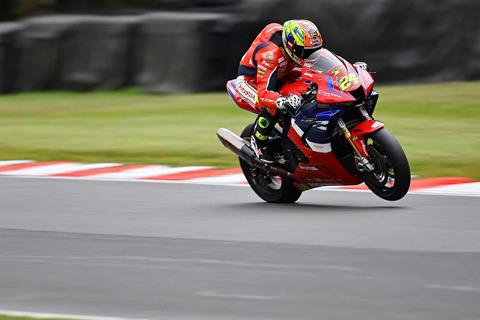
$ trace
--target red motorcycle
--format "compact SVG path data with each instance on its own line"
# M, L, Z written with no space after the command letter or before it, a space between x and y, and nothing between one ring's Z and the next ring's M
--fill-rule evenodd
M294 203L304 191L321 186L366 184L370 190L383 199L392 201L401 199L408 192L411 177L408 160L401 146L392 134L385 128L383 123L372 117L379 96L373 89L375 82L365 63L350 63L327 49L321 49L310 56L304 63L300 77L294 81L286 84L281 88L280 93L285 96L295 94L303 96L304 103L294 114L284 113L274 130L267 147L270 154L274 155L274 162L267 164L256 156L250 144L254 123L248 125L243 131L240 137L223 127L217 131L217 136L225 146L239 156L242 170L252 189L265 201L276 203ZM227 82L227 91L239 107L252 112L258 113L244 98L246 93L239 94L236 89L239 80L235 79Z

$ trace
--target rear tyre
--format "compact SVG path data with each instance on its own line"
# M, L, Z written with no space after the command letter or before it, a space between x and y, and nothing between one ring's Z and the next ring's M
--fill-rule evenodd
M240 158L239 158L241 168L249 184L256 194L265 201L271 203L293 203L297 201L302 192L295 187L292 179L283 177L275 176L270 173L255 167L250 166L249 164ZM254 123L247 125L240 136L245 140L250 141L254 128Z
M366 137L367 150L370 156L370 160L375 166L374 172L364 172L363 175L364 180L369 189L378 196L386 200L395 201L404 197L408 191L410 186L411 176L408 160L401 146L394 136L387 130L387 129L383 128Z

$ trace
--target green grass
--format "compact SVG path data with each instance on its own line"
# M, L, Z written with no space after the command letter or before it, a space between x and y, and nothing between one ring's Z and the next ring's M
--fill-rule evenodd
M227 94L222 93L179 95L148 95L136 90L126 90L113 92L79 93L29 93L0 96L0 159L69 160L91 162L160 163L172 165L202 164L226 167L238 165L235 157L218 142L214 132L220 127L227 127L238 133L248 123L254 120L255 116L234 106ZM459 175L480 178L480 82L381 87L376 90L381 94L375 116L386 123L387 128L399 139L406 151L414 173L423 176L455 176Z

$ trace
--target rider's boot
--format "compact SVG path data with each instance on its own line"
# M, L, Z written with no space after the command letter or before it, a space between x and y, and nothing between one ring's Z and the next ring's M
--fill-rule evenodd
M262 145L262 140L260 140L253 135L252 134L251 141L251 146L257 157L263 162L267 164L273 163L274 159L272 155L269 151L267 146L266 146L261 147L260 145Z
M262 108L256 120L254 128L254 132L252 136L251 142L251 146L258 158L260 158L263 162L268 163L273 163L274 159L273 155L269 151L267 146L272 132L275 125L278 120L278 116L272 116L266 108Z

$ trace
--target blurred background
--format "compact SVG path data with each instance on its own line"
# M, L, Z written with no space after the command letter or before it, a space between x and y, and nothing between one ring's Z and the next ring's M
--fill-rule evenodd
M473 80L480 78L480 2L468 0L404 0L325 0L321 1L301 0L151 0L130 1L123 0L1 0L0 8L0 92L11 92L41 90L78 90L115 89L128 86L140 87L149 92L190 92L223 90L226 81L236 75L238 62L251 41L262 27L271 22L280 22L294 18L307 18L317 23L324 37L327 47L348 59L366 61L377 71L379 83Z
M480 149L480 0L0 0L0 320L34 320L22 313L6 312L20 317L4 317L5 309L49 313L49 318L102 320L149 319L441 319L480 320L480 221L479 217ZM309 19L319 26L327 48L350 61L366 61L377 74L379 99L374 115L397 138L406 152L414 178L418 188L455 183L448 196L414 194L397 203L386 203L367 193L328 191L305 193L297 206L265 204L248 188L170 183L124 183L141 179L199 179L203 183L224 182L241 175L237 157L221 145L215 134L221 126L239 134L257 116L236 107L225 90L226 81L236 76L239 61L256 35L267 24L297 18ZM30 179L39 175L54 176L61 179ZM50 315L54 312L90 316Z
M380 98L375 114L397 137L407 152L414 174L422 176L464 176L480 178L480 130L478 124L480 115L480 39L480 0L151 0L0 0L0 94L0 159L63 160L94 162L161 163L172 165L188 165L192 164L237 167L237 159L216 140L216 129L223 126L239 132L256 117L235 107L225 92L225 83L236 76L239 60L260 30L267 24L297 18L308 18L317 24L329 49L351 61L366 61L376 73Z

